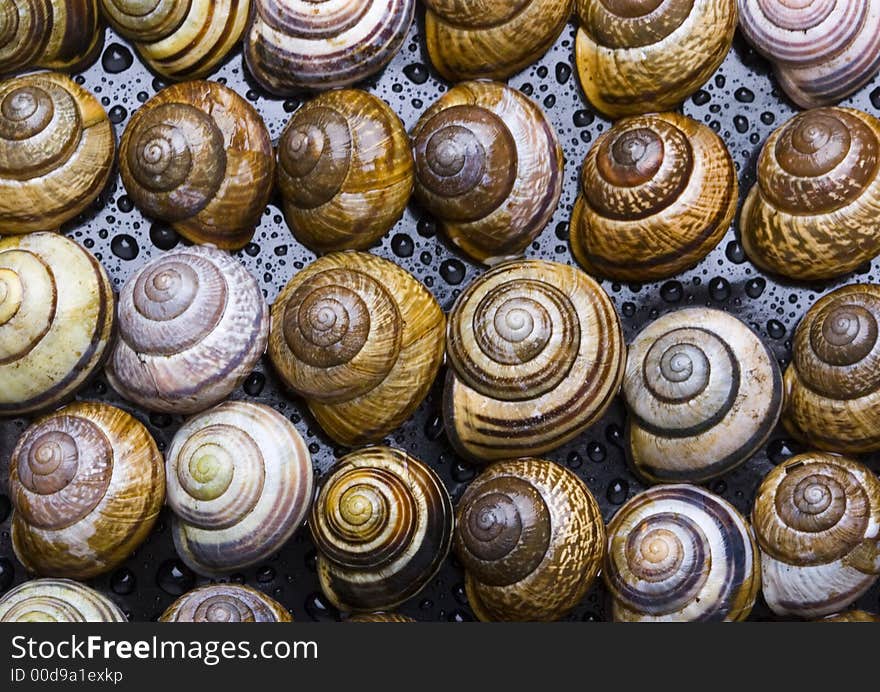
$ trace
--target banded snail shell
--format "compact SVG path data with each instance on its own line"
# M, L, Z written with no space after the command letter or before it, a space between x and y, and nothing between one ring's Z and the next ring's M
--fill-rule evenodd
M159 618L159 622L210 622L214 623L263 622L292 622L292 617L285 607L273 599L259 591L250 587L236 584L211 584L191 590L176 600Z
M23 583L6 593L0 600L0 623L67 622L127 622L127 618L118 606L107 597L91 588L72 580L47 578L34 580Z
M852 610L827 616L818 621L820 622L880 622L880 615L878 615L861 610Z
M356 614L348 618L347 622L356 623L413 623L417 621L412 618L393 612L378 612L374 613L366 613Z

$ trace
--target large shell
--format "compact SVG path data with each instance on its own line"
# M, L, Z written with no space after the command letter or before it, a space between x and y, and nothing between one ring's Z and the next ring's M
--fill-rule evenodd
M484 621L546 621L559 619L576 606L590 588L602 564L605 540L604 524L598 505L586 485L570 471L549 461L537 458L493 463L469 485L458 504L456 516L455 551L465 570L465 586L469 604L477 617Z
M412 132L416 174L415 196L424 208L439 220L441 227L453 244L475 260L489 263L520 254L546 226L557 206L561 192L564 159L556 134L539 107L515 89L494 82L467 82L453 87L422 115Z
M751 457L766 441L778 422L782 405L782 376L774 356L755 334L740 320L719 310L704 308L690 308L665 314L641 332L630 346L623 389L630 415L628 419L628 458L639 475L651 482L704 481L723 474Z
M125 615L115 603L102 594L80 583L65 579L53 579L47 578L29 581L19 585L8 592L0 599L0 623L63 622L67 623L88 622L127 622Z
M94 96L65 75L54 73L39 73L0 82L0 234L4 235L53 230L83 212L97 197L107 182L113 162L115 147L113 130L105 110Z
M234 91L216 82L196 81L166 87L136 111L126 127L121 141L119 163L122 182L135 204L148 215L167 221L180 233L193 242L212 244L225 249L240 249L251 239L271 193L274 179L274 154L268 130L256 110Z
M163 503L165 492L165 480L161 454L146 428L127 412L105 404L78 402L37 420L21 436L10 458L9 494L13 504L12 533L13 548L20 562L30 571L41 575L85 579L107 572L124 562L149 534Z
M292 617L285 607L276 601L258 590L243 585L219 583L207 585L191 590L176 600L159 618L159 622L199 622L222 623L255 622L292 622Z
M721 64L729 52L737 24L737 0L577 0L576 7L581 24L576 41L576 64L583 89L588 100L601 113L613 119L656 111L673 110L703 85Z
M435 472L425 464L401 451L376 445L351 453L339 460L324 477L311 511L309 526L318 551L318 574L323 592L334 606L345 611L364 611L389 610L418 593L435 575L449 552L453 529L453 509L447 490Z
M318 252L352 249L367 249L397 222L403 214L413 188L413 162L407 134L400 119L384 101L364 91L350 89L332 91L318 96L298 110L282 133L278 148L277 174L287 222L299 242Z
M450 314L447 338L450 366L446 381L443 406L446 433L458 452L473 459L486 461L541 454L570 441L604 414L619 391L625 365L625 349L620 323L611 300L592 278L572 267L548 261L524 260L504 263L477 279L460 295Z
M233 256L215 248L194 246L170 251L153 259L132 275L121 291L118 310L119 335L106 369L109 383L122 395L147 409L172 413L192 413L203 410L225 399L251 372L265 351L268 338L269 311L256 280Z
M183 561L197 573L212 576L237 571L256 564L278 551L303 522L312 499L313 473L308 449L293 424L277 411L260 404L230 401L190 418L177 432L166 455L168 503L175 515L172 531L176 549Z
M735 214L738 197L737 171L724 142L708 127L675 112L630 118L619 122L595 142L584 163L581 176L581 192L576 201L570 226L572 253L587 272L625 281L649 281L672 276L696 264L714 248L727 231Z
M282 379L294 392L303 397L323 430L341 445L353 446L380 441L409 417L425 397L443 361L445 318L435 298L412 276L392 262L365 253L349 252L327 254L296 274L281 292L272 309L272 328L269 341L269 356Z
M413 623L417 621L407 616L392 612L377 612L375 613L366 613L356 614L349 618L346 622L357 623Z
M91 254L71 240L54 233L37 233L24 236L13 236L0 240L0 389L0 416L20 415L53 408L73 396L105 360L114 326L114 299L111 285L104 269Z
M739 621L748 618L761 583L760 558L748 524L731 504L700 487L681 484L658 486L641 493L623 505L608 525L608 549L603 576L614 600L613 615L615 621Z

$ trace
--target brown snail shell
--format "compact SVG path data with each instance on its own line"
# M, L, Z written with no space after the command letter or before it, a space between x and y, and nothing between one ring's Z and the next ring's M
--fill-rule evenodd
M25 582L7 592L0 600L0 623L67 622L124 622L128 621L121 609L107 597L91 588L72 580L46 578Z
M97 99L67 76L55 73L37 73L0 82L0 234L5 235L54 230L86 209L97 198L109 178L115 151L114 133L106 112Z
M104 269L92 255L73 241L55 233L36 233L28 235L8 237L0 240L0 389L0 416L16 416L53 408L70 399L105 361L114 325L114 299L111 284Z
M392 612L378 612L374 613L366 613L356 614L348 618L347 622L356 623L413 623L417 621L407 616Z
M422 115L412 132L416 174L415 195L420 204L437 219L451 242L471 258L486 263L521 254L546 226L557 206L561 193L564 158L556 134L539 107L515 89L494 82L468 82L454 86Z
M449 366L444 393L443 412L447 437L459 453L474 460L487 461L533 455L549 451L574 438L603 415L618 392L624 372L626 357L620 322L610 298L592 278L572 267L539 259L506 262L483 275L464 290L450 312L447 337Z
M329 253L297 273L281 292L272 308L272 323L268 353L285 385L304 398L321 428L338 443L348 446L379 442L413 413L427 394L443 360L445 318L435 298L413 276L391 262L363 252Z
M432 64L446 80L452 82L478 78L505 79L535 62L551 47L561 33L572 12L573 0L450 0L426 0L425 39Z
M384 101L364 91L348 89L333 91L317 96L296 112L282 134L278 146L277 177L283 201L285 217L297 240L317 252L369 248L402 217L413 188L413 162L407 134L400 119Z
M763 591L767 605L777 614L813 618L837 612L846 607L869 589L880 574L880 482L871 470L856 461L826 453L811 453L794 456L776 467L766 476L758 489L752 513L752 521L758 543L762 551Z
M738 19L736 0L576 0L576 11L581 22L576 41L576 65L582 87L589 102L602 114L612 119L652 112L673 110L703 85L722 63L731 47Z
M469 604L481 621L543 621L558 620L575 607L589 589L601 567L605 543L604 525L598 505L586 485L570 471L549 461L538 459L494 462L469 485L458 504L456 516L455 551L465 570L465 586Z
M650 281L675 275L699 262L716 246L728 229L735 215L738 197L737 171L725 144L709 127L676 113L665 113L630 118L617 123L596 141L583 164L580 193L574 206L570 228L572 253L587 272L623 281Z
M261 592L248 586L233 584L211 584L191 590L176 600L159 618L159 622L209 622L213 623L264 622L291 622L292 618L287 609L275 600Z
M148 535L159 514L165 496L165 480L161 453L146 428L126 411L98 402L78 402L36 420L19 439L10 459L9 495L14 508L11 533L14 551L20 562L30 571L41 575L86 579L109 571L123 563Z
M148 215L168 222L182 235L194 243L209 243L225 249L240 249L251 239L271 193L274 176L274 154L268 130L256 110L234 91L216 82L196 81L166 87L133 114L122 136L119 161L121 178L128 194L139 208Z
M880 616L863 610L849 610L841 613L830 615L818 620L818 622L880 622Z
M333 605L342 611L366 611L389 610L418 593L435 575L449 552L454 524L452 504L445 486L429 466L401 451L383 446L372 446L349 454L341 458L323 478L310 514L309 525L318 553L317 569L322 591Z
M828 279L848 273L880 252L880 236L877 232L877 209L880 202L880 121L872 115L850 108L822 108L801 113L773 132L763 147L758 163L757 180L744 203L740 218L740 230L743 247L751 260L762 269L798 280Z
M118 310L119 336L106 368L107 379L117 392L146 409L171 413L192 413L203 410L225 399L252 371L265 351L269 327L269 311L256 280L236 259L227 253L207 246L194 246L170 251L151 260L132 275L120 293Z
M175 515L172 531L177 553L192 570L202 575L211 576L237 571L258 563L279 550L301 525L308 511L313 492L313 473L308 449L293 424L282 415L267 406L248 402L228 401L188 419L176 434L166 455L168 503Z

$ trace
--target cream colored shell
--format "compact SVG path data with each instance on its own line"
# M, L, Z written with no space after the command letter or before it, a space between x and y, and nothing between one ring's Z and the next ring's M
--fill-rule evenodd
M107 597L92 588L71 580L46 578L25 582L7 592L0 600L0 623L63 622L67 623L82 622L102 623L107 622L128 622L127 618L117 605Z

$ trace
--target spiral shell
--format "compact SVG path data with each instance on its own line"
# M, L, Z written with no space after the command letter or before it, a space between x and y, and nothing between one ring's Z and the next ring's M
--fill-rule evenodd
M852 610L828 616L818 621L821 622L880 622L880 615L873 614L862 610Z
M587 272L625 281L650 281L675 275L697 263L714 248L727 231L735 215L738 197L737 173L732 159L722 140L708 127L675 112L631 118L621 121L598 138L585 160L581 177L581 193L576 201L570 226L572 253Z
M125 615L115 603L102 594L80 583L65 579L53 579L47 578L29 581L19 585L8 592L0 599L0 623L63 622L67 623L86 622L127 622Z
M748 618L761 583L760 558L748 524L731 504L700 487L682 484L654 487L637 495L621 507L608 526L608 548L603 576L614 601L613 616L615 621L739 621Z
M222 623L255 622L291 622L292 618L289 612L278 602L257 590L246 586L233 584L211 584L191 590L175 601L159 618L159 622L199 622Z
M366 92L357 90L337 90L318 96L297 111L282 134L278 148L277 176L284 204L285 217L298 241L318 252L351 249L368 249L402 217L413 188L413 162L407 134L400 119L384 101Z
M382 70L402 46L414 18L415 0L254 0L256 12L246 34L244 55L249 71L267 91L280 96L292 95L299 89L324 90L352 85Z
M269 311L256 280L233 256L215 248L195 246L173 250L153 259L132 275L121 291L118 311L119 335L106 369L107 378L117 392L146 409L172 413L192 413L203 410L225 399L252 371L266 349L269 326Z
M577 0L576 8L581 24L576 40L576 63L582 87L588 100L602 114L612 119L651 112L673 110L703 85L721 64L731 48L738 18L736 0Z
M148 215L167 221L183 236L195 243L209 243L224 249L239 249L250 241L271 193L274 176L274 154L269 133L256 110L234 91L216 82L195 81L176 85L164 89L136 111L124 131L120 147L120 173L127 192L138 207Z
M390 612L377 612L375 613L365 613L353 615L346 621L353 623L413 623L417 621L401 614Z
M106 356L114 325L114 300L111 286L105 271L93 256L73 241L54 233L36 233L31 235L10 237L0 240L0 389L0 416L15 416L53 408L71 398L101 365Z
M168 502L175 515L172 532L177 553L186 564L197 573L210 576L237 571L256 564L278 551L302 523L312 499L313 475L308 449L293 424L277 411L260 404L230 401L190 418L176 433L166 456Z
M744 323L722 311L704 308L690 308L669 313L654 322L641 332L630 346L623 392L630 414L628 422L628 458L635 470L649 482L704 481L726 473L753 455L766 441L779 419L782 403L782 377L777 363L771 352Z
M619 389L625 367L625 348L619 320L609 297L592 278L572 267L548 261L526 260L504 263L480 277L460 295L449 316L447 340L450 367L446 379L443 406L446 433L454 447L465 456L482 462L544 453L571 440L605 413Z
M318 553L318 574L322 590L333 605L342 611L366 611L389 610L418 593L436 574L450 549L454 522L452 505L447 491L437 475L430 467L401 451L387 447L375 446L348 454L332 467L322 481L309 518L309 525Z
M465 570L465 586L469 604L481 621L513 620L520 621L560 619L580 601L589 589L601 567L605 542L604 524L598 505L586 485L571 472L551 462L539 459L496 462L482 472L468 487L458 504L456 516L455 551Z
M272 309L272 324L268 352L277 371L288 387L304 398L321 428L341 445L353 446L380 441L411 415L426 396L443 360L445 318L436 300L415 278L393 263L363 252L329 253L297 273L281 292Z
M758 490L752 514L752 521L762 554L763 591L766 602L775 613L812 618L837 612L845 608L870 588L880 574L880 482L872 471L856 461L830 454L810 453L792 457L767 475Z
M422 115L412 132L416 174L415 195L420 204L437 219L450 241L473 259L488 263L520 254L546 226L557 206L561 192L564 157L555 132L539 107L516 90L498 83L468 82L453 87Z
M12 533L13 548L19 560L28 570L42 575L86 579L109 571L123 563L148 535L163 504L165 487L162 457L146 428L128 413L106 404L78 402L36 420L22 435L12 453L9 469L9 494L13 504Z
M877 232L876 223L880 200L880 121L867 113L847 108L821 108L799 114L774 132L764 145L758 162L757 179L743 206L739 223L743 246L750 259L762 269L798 280L828 279L848 273L880 252L880 236Z
M0 235L16 234L53 230L80 214L96 199L108 180L115 152L114 134L108 116L96 98L65 75L53 73L39 73L0 82Z

